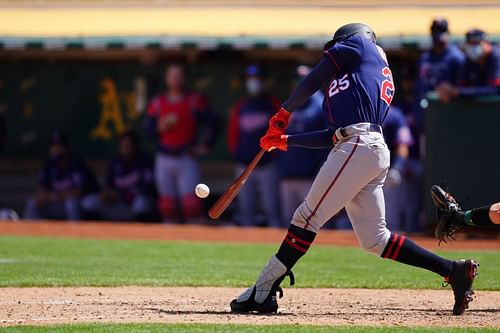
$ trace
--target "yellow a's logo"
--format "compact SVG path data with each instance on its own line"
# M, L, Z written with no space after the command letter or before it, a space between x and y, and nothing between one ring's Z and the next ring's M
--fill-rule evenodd
M125 130L125 124L121 110L120 101L115 81L110 78L104 78L100 84L102 92L99 97L99 101L101 106L100 117L97 126L91 131L90 135L92 139L99 139L110 140L113 136L112 128L114 128L114 133L119 134Z

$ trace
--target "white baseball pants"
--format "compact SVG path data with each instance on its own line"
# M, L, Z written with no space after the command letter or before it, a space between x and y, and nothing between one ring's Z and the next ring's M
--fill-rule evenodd
M356 134L341 139L334 147L317 175L309 192L304 201L297 209L292 220L292 224L316 232L333 216L345 207L355 233L362 248L377 255L382 253L390 237L390 233L386 226L384 196L382 188L390 163L390 154L381 133L373 132L368 132L362 127L358 128L353 124L349 129Z

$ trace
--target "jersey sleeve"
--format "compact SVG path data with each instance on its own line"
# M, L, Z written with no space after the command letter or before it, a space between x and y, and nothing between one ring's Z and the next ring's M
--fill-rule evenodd
M338 71L346 69L349 65L357 61L361 58L363 47L363 39L359 36L354 36L343 41L337 43L329 49L324 52L325 57L329 58L335 66Z
M199 112L210 111L210 106L207 98L204 96L198 93L192 93L189 97L190 101L189 99L190 108L195 112Z
M147 108L147 116L152 117L157 117L159 113L161 105L160 100L161 99L157 96L155 97L153 97L150 101Z

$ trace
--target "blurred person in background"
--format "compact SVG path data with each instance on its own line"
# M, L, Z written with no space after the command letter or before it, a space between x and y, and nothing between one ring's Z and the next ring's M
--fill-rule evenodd
M457 84L459 79L459 75L464 63L465 59L464 55L457 46L450 43L450 36L447 19L441 18L437 18L432 21L431 30L432 46L430 50L423 53L420 58L418 66L418 79L416 84L417 94L418 98L416 102L420 105L428 92L435 91L439 84L446 82L453 85Z
M68 139L65 133L59 129L51 133L50 140L49 157L39 175L38 185L38 189L34 197L28 201L25 214L25 219L56 219L79 220L83 219L81 208L81 201L97 195L98 189L98 185L95 176L85 162L73 156L70 149Z
M452 99L459 97L472 97L484 95L492 95L500 93L500 51L498 47L490 43L485 32L478 29L472 29L467 32L465 38L465 43L463 47L466 57L465 63L460 73L457 86L447 82L441 83L437 89L440 100L446 103Z
M107 174L105 187L101 193L100 197L93 196L82 201L82 206L85 211L97 215L105 220L122 221L152 221L155 209L155 195L153 171L153 159L140 149L140 142L138 134L132 131L126 131L119 136L118 153L112 160L109 165Z
M390 166L383 188L385 201L387 226L390 230L399 231L418 231L418 226L407 222L411 220L403 220L404 208L406 205L403 192L404 186L403 180L405 176L406 165L409 155L409 147L413 144L413 140L403 112L395 106L391 106L382 126L385 140L389 150L391 159Z
M261 136L265 134L268 124L268 120L280 107L279 100L265 92L262 75L260 68L253 65L246 68L246 85L247 95L232 106L230 110L228 129L228 147L236 162L236 174L240 175L260 150L259 141ZM257 218L258 197L268 225L274 227L282 227L279 211L279 198L278 191L279 185L278 172L274 154L265 154L242 189L237 198L238 208L238 221L241 226L253 226L258 225Z
M428 102L426 98L428 93L435 91L440 83L445 82L455 85L458 83L459 74L465 59L464 55L458 47L450 42L450 35L448 21L443 18L437 18L432 21L430 29L432 44L431 49L422 53L417 66L417 79L415 83L415 91L413 105L410 113L406 113L408 119L410 119L414 139L417 143L411 151L412 158L407 166L406 173L405 188L404 193L407 204L405 208L405 220L410 225L421 225L423 192L423 167L421 149L425 134L424 131L424 110L427 106Z
M145 124L146 132L158 141L155 165L155 183L159 195L158 204L159 211L164 221L169 222L176 221L180 212L185 222L195 222L202 216L202 204L200 199L195 196L194 191L195 186L200 182L200 174L198 158L207 155L215 142L218 134L218 118L211 108L207 99L199 93L186 91L185 86L185 72L183 67L177 64L173 64L167 67L165 74L166 91L154 97L149 104Z
M296 209L306 196L312 184L313 180L321 165L325 160L329 152L329 149L306 149L298 147L289 147L287 152L278 152L278 162L280 174L280 194L283 225L286 226L292 218ZM318 90L314 95L292 114L289 126L286 133L293 134L321 130L327 128L322 109L323 94ZM306 66L297 66L297 81L295 85L310 72L310 68Z

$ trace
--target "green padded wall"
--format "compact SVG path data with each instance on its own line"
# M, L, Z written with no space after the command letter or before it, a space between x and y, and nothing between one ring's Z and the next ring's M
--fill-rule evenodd
M500 201L500 97L484 98L474 100L460 100L447 105L431 99L428 109L425 110L426 142L425 181L425 202L427 221L432 223L436 220L428 190L432 184L446 181L447 185L459 202L465 200L463 207L468 208Z

